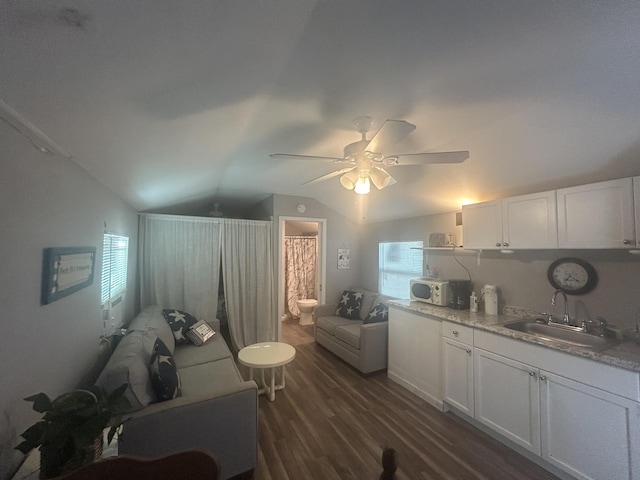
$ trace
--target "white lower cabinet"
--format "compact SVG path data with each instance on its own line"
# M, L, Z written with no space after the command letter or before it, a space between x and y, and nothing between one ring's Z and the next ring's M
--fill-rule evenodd
M475 418L514 443L540 456L549 463L579 479L590 480L640 480L640 404L638 400L639 377L637 372L628 371L503 337L476 331L474 353L475 379ZM566 377L570 375L579 378L580 382ZM610 388L621 393L612 393L603 388Z
M475 374L475 418L518 445L540 456L540 411L538 374L534 368L523 363L486 351L476 348L474 352Z
M542 370L540 376L542 457L550 463L580 479L588 479L627 480L640 478L639 456L640 452L640 404L604 391Z
M442 333L443 337L442 341L443 397L445 403L472 417L474 416L474 388L473 329L443 321Z
M441 385L442 371L441 349L442 327L442 321L437 319L398 308L389 307L388 363L387 374L390 379L401 385L437 407L442 408L442 389Z

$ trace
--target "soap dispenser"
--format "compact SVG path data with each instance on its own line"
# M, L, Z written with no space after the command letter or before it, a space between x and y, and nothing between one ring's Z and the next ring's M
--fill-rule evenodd
M475 291L472 291L472 293L470 297L470 311L473 312L478 312L478 298L475 293Z

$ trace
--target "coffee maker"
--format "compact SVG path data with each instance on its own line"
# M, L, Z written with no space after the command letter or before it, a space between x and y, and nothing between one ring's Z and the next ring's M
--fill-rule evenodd
M461 310L465 310L470 308L471 282L470 280L449 280L449 285L452 296L451 302L449 306L454 309Z

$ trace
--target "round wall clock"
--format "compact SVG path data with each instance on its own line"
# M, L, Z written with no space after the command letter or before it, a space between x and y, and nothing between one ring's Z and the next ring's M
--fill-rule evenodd
M301 203L302 204L298 204L296 208L299 213L305 213L306 209L306 207L305 205Z
M554 288L561 290L568 294L575 295L580 295L585 294L593 290L597 284L598 279L596 270L592 265L585 261L578 258L566 257L555 261L549 266L547 274L549 281Z

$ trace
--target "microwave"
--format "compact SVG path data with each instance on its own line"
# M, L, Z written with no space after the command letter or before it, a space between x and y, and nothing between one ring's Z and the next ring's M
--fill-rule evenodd
M448 306L451 302L451 293L448 281L429 279L412 279L410 282L410 299L430 304L441 306Z

